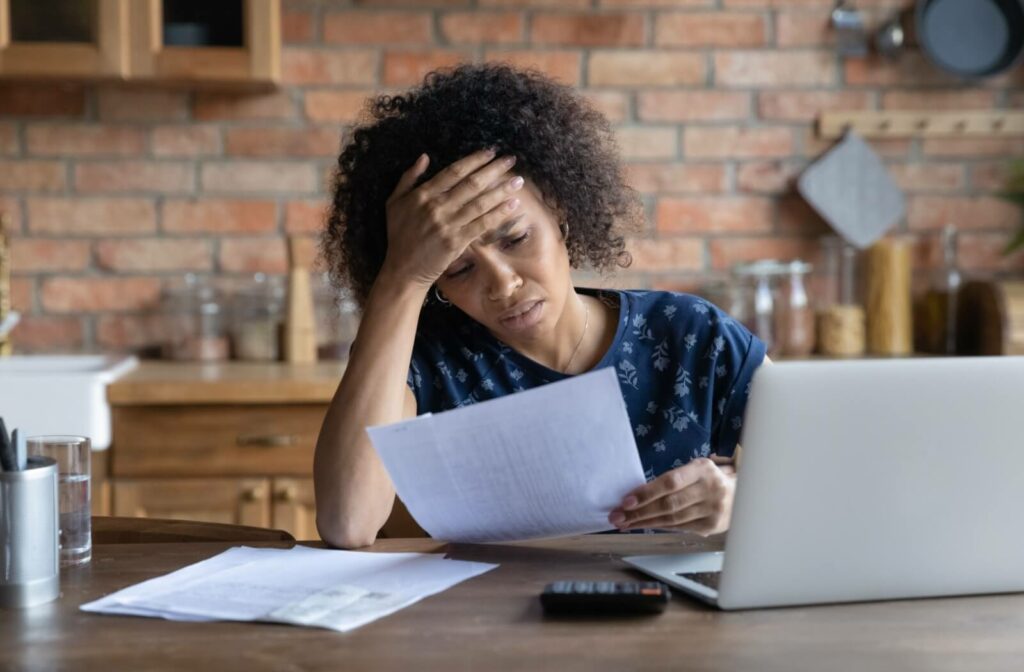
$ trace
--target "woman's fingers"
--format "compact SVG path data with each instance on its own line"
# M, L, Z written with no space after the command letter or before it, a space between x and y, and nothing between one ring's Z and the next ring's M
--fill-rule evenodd
M515 156L502 156L493 160L464 178L447 193L444 197L446 201L459 211L481 195L492 189L511 169L515 164Z
M713 463L705 458L698 458L688 463L667 472L650 482L636 489L624 498L622 509L628 512L647 506L653 500L662 498L669 493L681 490L694 483L698 482L707 472L708 467L714 468Z
M464 226L461 231L461 238L468 244L492 230L496 229L509 220L516 217L521 205L521 199L514 197L507 199L508 194L502 194L502 197L490 211L481 216L477 217Z
M496 210L501 211L500 207L515 199L516 192L522 189L525 180L520 176L514 176L500 182L500 184L478 196L464 205L457 214L456 219L467 224Z
M621 529L639 527L652 527L652 521L671 520L682 513L699 505L706 503L707 489L701 481L689 485L682 490L670 492L659 498L649 502L640 508L624 511L619 510L612 513L609 520ZM615 517L615 513L620 513L621 517Z
M388 200L399 198L403 196L413 189L416 181L429 165L429 157L426 153L422 153L417 159L410 168L403 173Z
M492 149L484 149L473 153L456 161L425 182L419 187L427 197L432 198L450 190L458 184L494 159L496 152Z
M644 529L663 529L678 528L713 515L711 507L704 502L699 502L680 510L664 515L656 516L638 521L620 529L621 530Z

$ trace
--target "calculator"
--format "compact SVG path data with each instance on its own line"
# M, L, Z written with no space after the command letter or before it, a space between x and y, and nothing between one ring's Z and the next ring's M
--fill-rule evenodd
M670 599L670 589L666 584L655 581L636 582L592 581L566 581L553 582L546 585L540 596L540 601L545 612L554 615L581 615L656 614L665 611Z

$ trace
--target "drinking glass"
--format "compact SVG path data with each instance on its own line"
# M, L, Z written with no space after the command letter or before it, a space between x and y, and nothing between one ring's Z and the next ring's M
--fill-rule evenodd
M52 458L57 462L58 475L61 566L71 566L89 562L91 558L91 443L89 438L80 436L68 436L51 435L28 437L27 442L28 454Z

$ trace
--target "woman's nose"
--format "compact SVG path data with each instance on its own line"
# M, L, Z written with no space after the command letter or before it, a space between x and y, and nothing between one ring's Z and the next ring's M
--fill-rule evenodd
M487 289L489 298L493 301L498 301L506 299L514 294L515 292L522 284L521 278L510 265L498 262L490 264Z

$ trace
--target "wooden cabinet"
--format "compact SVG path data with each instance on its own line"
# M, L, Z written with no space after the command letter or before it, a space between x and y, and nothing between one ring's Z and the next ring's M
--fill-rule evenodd
M329 402L343 371L340 363L326 363L307 366L233 363L205 365L146 363L108 387L107 399L111 402L113 439L106 468L114 515L154 517L272 527L288 531L298 539L317 539L312 474L314 448Z
M280 0L47 0L0 0L0 77L54 77L88 79L116 78L132 81L206 83L237 85L274 85L280 78Z

